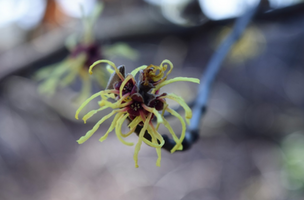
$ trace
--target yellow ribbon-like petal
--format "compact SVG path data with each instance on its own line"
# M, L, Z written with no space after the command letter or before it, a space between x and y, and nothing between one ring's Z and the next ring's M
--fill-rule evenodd
M95 66L101 63L106 63L110 65L110 66L114 68L115 71L119 77L123 82L124 78L123 76L117 68L115 64L112 62L108 60L100 60L95 62L90 66L89 71L90 74L94 73L92 71L92 70Z
M94 94L84 102L83 102L79 108L77 110L75 116L75 117L78 121L78 116L80 112L90 101L99 96L102 92L98 92Z
M135 150L133 158L134 158L135 163L135 167L138 168L138 154L141 147L142 141L143 141L143 137L145 133L145 131L146 131L149 124L149 122L151 118L152 114L150 113L144 123L144 125L140 132L138 141L135 147Z
M172 136L172 137L176 144L180 142L180 141L176 135L174 131L169 123L166 119L164 119L164 123L163 123L164 125L169 131ZM177 150L182 150L183 148L183 147L181 144Z
M113 110L112 112L105 116L95 124L95 125L91 130L87 132L85 136L83 136L78 140L76 141L80 144L84 143L87 140L94 134L102 123L107 119L114 115L117 111Z
M148 125L148 132L150 133L152 140L152 142L158 144L157 140L155 136L158 134L154 128L153 126L152 128L151 124L149 127ZM158 157L158 158L156 162L156 166L160 167L161 157L161 147L157 147L156 150Z
M125 120L129 115L128 113L124 115L122 114L118 120L117 123L115 130L117 138L124 144L129 146L133 146L133 143L132 142L128 142L124 141L121 137L123 135L121 129L122 125Z
M119 89L120 93L120 97L122 97L122 92L125 86L129 80L133 78L133 76L129 74L122 83Z
M133 129L134 128L142 121L140 116L136 116L138 117L135 117L129 125L128 125L130 129Z
M178 77L175 77L175 78L168 80L166 80L159 84L155 86L155 87L152 91L152 93L154 93L162 87L169 84L180 81L186 81L196 83L198 83L199 85L200 81L200 80L196 78L179 77Z
M157 123L163 123L163 119L160 113L154 108L149 107L144 104L142 104L142 106L143 108L151 113L152 113L156 116L157 120Z
M176 143L176 145L171 149L171 153L173 153L178 149L179 149L180 146L185 137L186 127L186 125L183 119L177 112L172 109L168 107L166 110L174 116L178 118L180 121L182 126L182 130L180 138L178 143Z
M89 95L90 97L92 84L91 80L90 80L88 75L83 71L79 74L82 81L82 87L80 93L77 98L76 101L77 102L82 102L85 98L86 100Z
M100 111L104 110L105 109L109 107L105 106L100 108L99 109L93 110L89 112L82 118L84 122L85 123L87 123L85 122L95 114Z
M137 73L141 70L145 69L147 66L148 65L143 65L139 67L138 67L131 72L130 75L131 73L133 77L135 77Z
M102 142L107 138L109 133L114 130L115 127L118 120L120 116L119 114L116 114L109 128L105 134L105 135L100 138L99 141Z
M112 68L111 67L110 65L107 65L106 70L107 68L107 71L111 74L115 72L116 71Z
M183 98L172 93L169 94L165 96L159 98L166 98L171 99L177 102L184 108L185 112L185 117L188 124L189 124L189 121L192 117L192 111L185 101L184 100Z

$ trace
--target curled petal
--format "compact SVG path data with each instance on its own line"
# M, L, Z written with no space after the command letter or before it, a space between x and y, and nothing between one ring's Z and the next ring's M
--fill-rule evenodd
M165 69L161 66L150 65L145 69L143 71L143 76L142 78L144 78L145 76L146 82L147 85L148 81L151 81L156 82L160 80L163 77Z
M170 68L166 75L163 79L164 80L166 80L167 77L171 72L173 68L173 65L171 61L166 59L165 60L164 59L160 65L161 68L162 66L164 72L167 68L167 65L165 64L169 64Z

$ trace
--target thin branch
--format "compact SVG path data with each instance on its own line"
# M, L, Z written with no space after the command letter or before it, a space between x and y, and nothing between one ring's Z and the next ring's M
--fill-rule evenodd
M200 86L198 90L198 94L195 101L192 109L193 111L193 116L187 129L186 136L183 142L183 150L186 150L190 148L194 142L198 140L199 136L199 127L202 115L205 114L209 95L212 84L221 66L221 65L233 44L239 39L247 26L248 25L258 9L259 5L247 9L249 10L237 19L234 27L231 33L222 43L216 52L214 53L209 62L206 69L201 78L201 82ZM175 142L166 135L162 135L165 141L163 148L170 151L174 146Z

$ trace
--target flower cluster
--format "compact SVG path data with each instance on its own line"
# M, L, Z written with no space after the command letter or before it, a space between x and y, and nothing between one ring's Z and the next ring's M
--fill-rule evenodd
M112 112L106 115L99 120L94 127L78 140L78 143L81 144L91 137L105 120L113 116L115 117L105 135L100 138L101 142L105 140L110 132L115 129L116 135L121 142L126 145L132 146L134 144L123 139L133 133L136 129L140 130L138 134L139 138L135 148L134 156L135 166L138 167L138 154L143 142L156 149L158 157L156 165L160 167L161 155L161 148L164 144L164 140L158 131L159 125L162 124L167 128L176 144L171 151L171 154L177 150L182 150L182 142L185 136L186 124L182 116L168 106L166 99L171 99L179 103L185 109L185 119L188 124L192 116L192 111L181 97L174 94L161 93L160 90L163 86L179 81L187 81L199 83L199 79L194 78L178 77L168 80L167 79L173 68L173 64L168 60L164 60L159 66L151 65L147 66L145 65L137 68L130 73L126 75L124 66L116 67L115 64L107 60L101 60L96 62L90 67L89 72L92 73L92 68L101 63L106 63L112 67L113 72L107 86L106 90L101 91L93 95L82 104L76 112L75 118L77 119L80 112L90 101L97 97L101 97L99 104L100 108L96 110L92 110L83 117L84 123L91 117L98 112L107 108L113 108ZM182 125L182 129L179 139L173 129L164 117L165 110L179 119ZM122 133L122 125L126 119L129 121L128 127L131 130L127 133ZM156 127L151 121L155 116L157 120ZM137 81L135 78L137 74Z
M96 61L102 59L103 56L109 57L114 56L122 56L131 59L137 59L138 53L127 45L123 43L119 43L109 46L105 46L101 47L96 41L93 36L93 27L98 17L101 13L103 9L103 4L97 4L91 16L83 16L84 33L81 39L79 40L72 35L67 39L66 46L70 53L63 61L43 68L36 73L35 79L42 82L39 86L39 90L42 94L49 95L53 95L58 87L65 87L71 84L79 77L82 82L82 88L80 94L75 102L81 102L91 96L92 78L103 88L105 88L107 84L107 80L109 77L109 73L103 68L96 68L94 72L96 76L90 77L87 71L92 64Z

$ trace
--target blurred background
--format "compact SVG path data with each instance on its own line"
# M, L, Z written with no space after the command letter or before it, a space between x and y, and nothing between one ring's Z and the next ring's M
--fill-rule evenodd
M304 200L304 67L304 3L300 0L262 0L256 17L244 32L243 36L231 49L213 86L206 115L201 119L200 138L188 151L171 154L163 149L161 167L155 167L157 156L154 149L143 143L139 156L139 168L134 168L133 153L135 148L122 145L112 133L102 144L98 140L108 128L112 120L107 120L90 140L79 146L75 141L86 133L107 111L99 113L85 124L73 118L78 105L71 100L79 93L82 82L77 78L70 87L59 88L53 96L47 97L38 92L39 82L34 80L34 74L46 66L62 61L70 53L64 44L70 35L83 33L80 4L85 15L92 13L98 0L0 0L0 200L20 199L24 200L103 199L107 200L130 199L152 200L156 199L211 200ZM94 34L100 47L122 42L139 53L136 61L117 56L109 58L117 65L125 65L128 72L141 65L160 64L163 59L170 59L175 67L170 77L181 76L201 78L208 61L219 45L231 30L235 18L243 14L248 7L256 5L258 0L116 0L103 0L104 10L95 25ZM180 95L189 102L195 99L198 85L183 82L166 86L165 90ZM168 118L177 133L180 129L179 121ZM103 89L97 84L93 84L93 93ZM127 139L136 143L138 137L134 135ZM165 128L160 128L161 134L169 134ZM89 108L97 108L94 102Z

